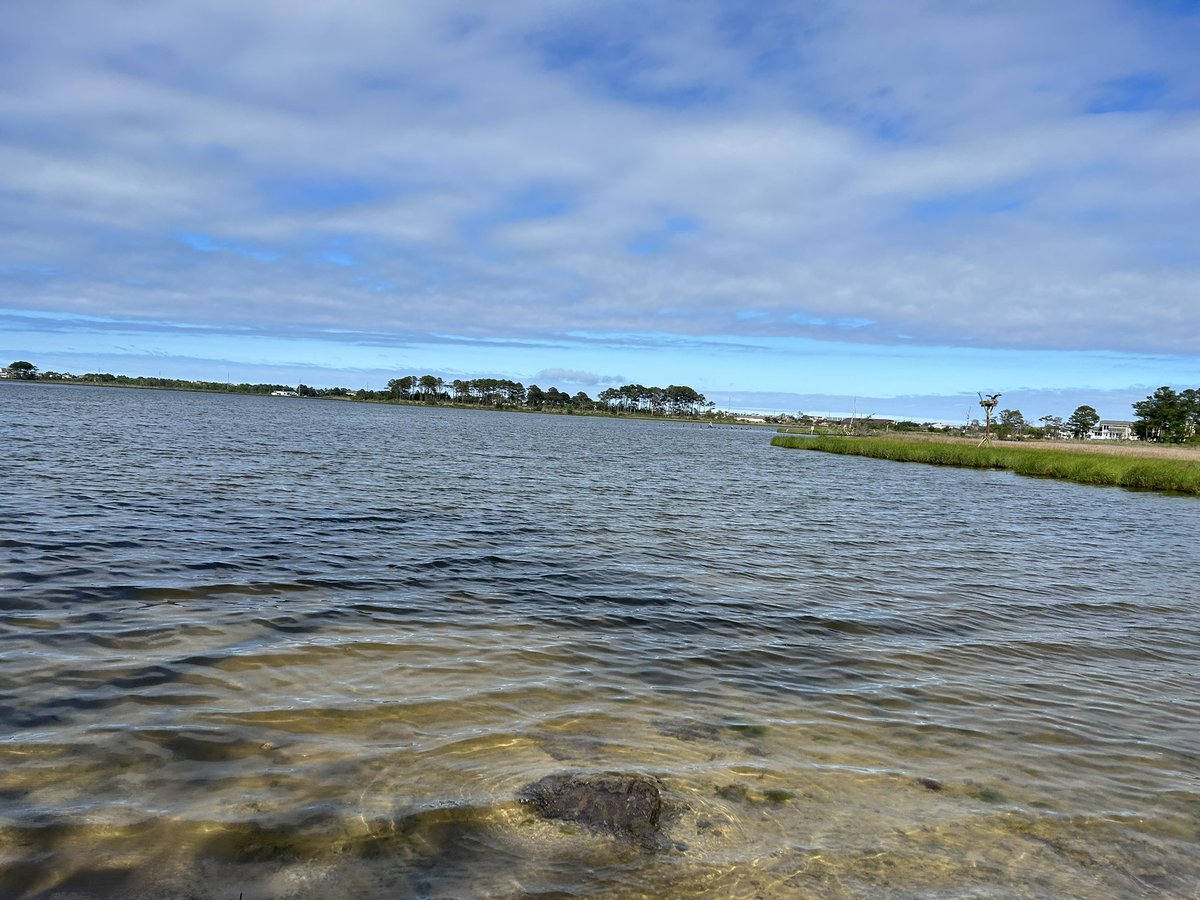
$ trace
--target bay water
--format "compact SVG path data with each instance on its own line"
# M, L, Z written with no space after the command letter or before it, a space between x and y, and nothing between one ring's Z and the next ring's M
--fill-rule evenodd
M0 382L0 897L326 898L331 897L1200 897L1200 499L770 448L768 429L262 397ZM522 786L553 773L652 775L663 787L662 843L652 848L572 822L542 819L517 799Z

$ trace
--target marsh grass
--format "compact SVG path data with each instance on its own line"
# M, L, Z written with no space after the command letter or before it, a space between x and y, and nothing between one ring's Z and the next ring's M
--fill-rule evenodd
M1063 479L1079 483L1200 495L1200 460L1163 457L1105 454L1073 449L1038 449L989 445L980 447L970 444L891 438L819 437L796 437L780 434L772 440L772 446L863 456L888 460L963 467L1009 470L1022 475Z

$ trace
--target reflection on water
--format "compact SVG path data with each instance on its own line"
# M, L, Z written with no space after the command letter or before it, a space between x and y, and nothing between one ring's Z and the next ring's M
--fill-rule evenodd
M7 437L0 524L0 896L24 897L633 896L1194 896L1200 877L1199 613L1195 601L1197 501L962 471L771 450L764 431L259 398L0 384L0 426ZM651 848L571 822L542 820L516 800L521 787L550 773L608 771L653 774L664 786L663 842Z

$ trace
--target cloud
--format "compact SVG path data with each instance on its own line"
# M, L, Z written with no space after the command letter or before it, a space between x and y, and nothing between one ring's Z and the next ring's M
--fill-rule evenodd
M404 4L367 0L332 5L222 0L150 1L120 15L82 0L10 8L1 45L8 88L0 94L0 305L13 309L278 335L360 333L363 343L597 347L693 352L765 337L897 346L1195 353L1200 341L1194 286L1200 265L1200 175L1194 153L1200 142L1200 17L1181 5L1074 0L1053 4L760 3L749 9L716 1L581 6L556 0L525 0L481 11L476 3ZM571 363L572 368L632 372L626 361Z
M564 382L574 385L590 386L594 387L604 385L619 385L627 382L624 375L600 375L591 372L566 369L551 368L539 371L535 377L538 380L557 382Z

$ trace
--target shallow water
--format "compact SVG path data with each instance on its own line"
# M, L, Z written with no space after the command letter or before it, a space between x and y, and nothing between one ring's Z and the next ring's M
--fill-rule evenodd
M769 431L268 398L0 383L0 896L264 898L529 896L930 897L1195 897L1200 879L1200 590L1200 500L769 448ZM574 824L540 820L515 800L521 786L560 771L654 774L665 787L664 843L651 849Z

